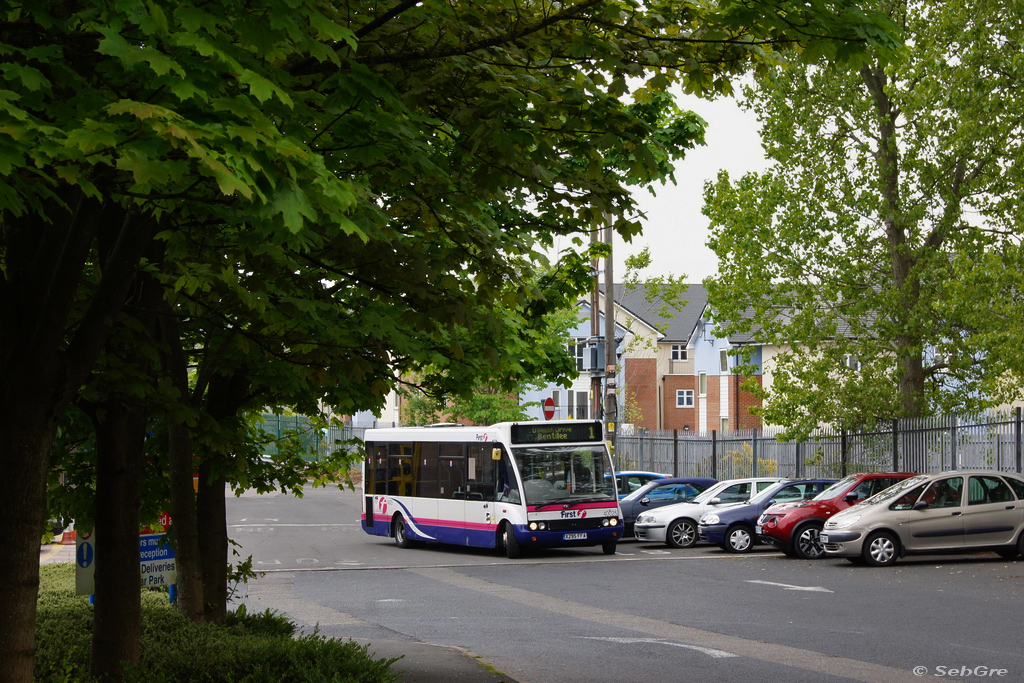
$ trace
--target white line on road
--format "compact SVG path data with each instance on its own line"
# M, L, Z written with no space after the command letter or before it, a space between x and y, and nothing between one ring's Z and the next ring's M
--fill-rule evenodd
M798 586L780 583L757 580L748 580L747 583L766 585L780 587L788 590L799 591L816 592L833 593L833 591L822 587Z
M694 650L702 653L714 658L723 658L738 657L739 655L729 652L688 644L653 638L633 638L611 637L579 636L579 638L612 642L624 644L652 643Z
M921 679L909 671L867 661L835 656L826 656L816 651L729 635L575 602L466 575L451 569L408 569L413 573L466 590L472 590L523 605L564 615L569 617L648 634L655 637L679 643L734 653L739 656L825 674L846 680L854 680L866 683L913 683Z

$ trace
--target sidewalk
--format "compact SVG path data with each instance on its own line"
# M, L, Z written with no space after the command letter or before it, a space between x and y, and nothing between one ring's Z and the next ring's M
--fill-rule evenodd
M379 659L401 658L392 665L393 670L401 673L400 683L523 683L510 676L494 671L470 652L459 648L441 646L412 641L376 640L351 639L368 647L369 654ZM40 547L40 564L75 563L75 545L48 544Z

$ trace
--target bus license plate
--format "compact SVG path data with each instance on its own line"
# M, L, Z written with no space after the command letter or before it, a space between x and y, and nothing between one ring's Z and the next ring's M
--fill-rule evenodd
M563 540L583 540L587 539L587 533L568 533L563 535Z

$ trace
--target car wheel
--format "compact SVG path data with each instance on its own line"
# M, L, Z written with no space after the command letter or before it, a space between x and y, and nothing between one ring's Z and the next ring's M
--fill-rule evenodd
M393 523L393 536L398 547L403 549L412 547L412 541L409 539L407 527L403 517L397 516Z
M739 525L727 529L726 536L725 548L728 552L737 553L745 553L750 552L754 544L753 536L749 528L743 525Z
M871 566L892 566L898 558L899 552L899 543L895 536L887 532L878 532L869 536L864 543L862 553L865 563Z
M686 548L691 547L696 543L697 537L697 531L696 524L692 521L688 519L681 519L673 522L668 528L666 538L666 543L670 546L676 548Z
M616 551L616 541L610 541L602 544L602 550L605 555L614 555Z
M819 538L822 527L821 522L812 522L799 527L794 535L794 550L797 556L804 559L819 559L825 556L824 547Z
M503 526L502 540L506 552L506 556L510 559L515 559L521 557L521 549L511 524L507 522Z

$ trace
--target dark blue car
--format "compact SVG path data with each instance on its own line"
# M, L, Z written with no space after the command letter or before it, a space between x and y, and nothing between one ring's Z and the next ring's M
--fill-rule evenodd
M683 478L667 478L651 480L619 501L625 525L624 538L628 539L633 537L634 522L641 513L671 504L692 501L694 497L717 482L715 478L699 477L687 477Z
M699 539L704 542L716 544L728 552L739 553L749 552L759 541L755 529L758 517L772 504L785 502L798 501L812 498L836 481L835 479L809 479L811 480L784 481L772 485L761 492L747 503L715 510L704 515L699 521L698 530Z

